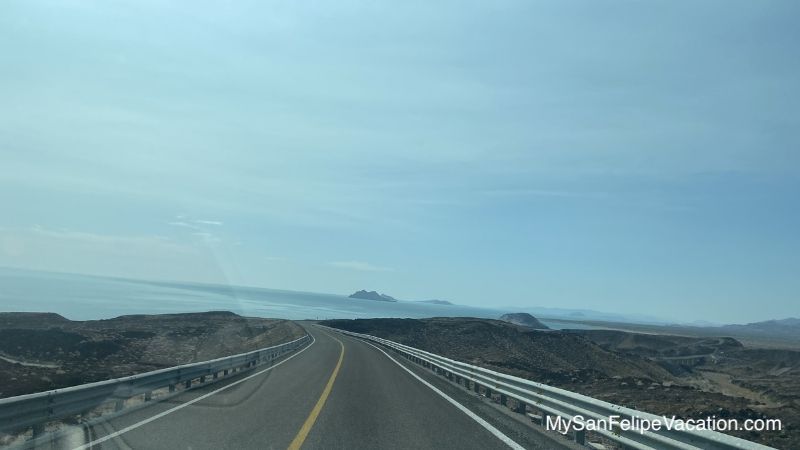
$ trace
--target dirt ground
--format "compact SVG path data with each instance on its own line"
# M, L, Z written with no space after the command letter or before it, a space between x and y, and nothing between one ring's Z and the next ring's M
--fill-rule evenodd
M0 313L0 397L8 397L125 376L182 364L212 359L267 347L296 339L306 332L294 322L283 320L242 317L229 312L209 312L203 313L122 316L113 319L92 321L71 321L55 314L43 313Z

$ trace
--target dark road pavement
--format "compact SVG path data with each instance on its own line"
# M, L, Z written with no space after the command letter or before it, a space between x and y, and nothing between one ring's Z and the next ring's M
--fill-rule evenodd
M262 368L191 391L108 420L92 427L80 441L61 441L58 446L65 448L122 449L403 449L460 449L555 448L561 443L536 433L519 417L504 412L472 394L404 361L398 362L378 349L362 341L311 325L304 324L315 340L310 346L269 368Z

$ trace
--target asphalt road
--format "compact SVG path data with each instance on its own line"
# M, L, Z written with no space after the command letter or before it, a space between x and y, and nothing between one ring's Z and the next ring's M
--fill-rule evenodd
M367 343L310 325L305 326L315 339L312 345L270 369L262 368L156 403L95 425L87 432L57 443L62 448L125 449L408 449L467 449L556 448L570 443L537 431L520 415L512 413L405 361L396 361ZM452 400L471 413L462 411Z

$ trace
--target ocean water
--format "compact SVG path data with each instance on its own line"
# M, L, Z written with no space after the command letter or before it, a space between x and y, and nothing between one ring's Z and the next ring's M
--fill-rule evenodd
M149 314L227 310L241 315L299 320L304 319L398 317L415 318L450 316L496 318L508 311L455 305L438 305L404 301L395 303L353 299L340 295L300 292L258 288L188 283L145 281L0 268L0 311L54 312L72 320L104 319L129 314Z

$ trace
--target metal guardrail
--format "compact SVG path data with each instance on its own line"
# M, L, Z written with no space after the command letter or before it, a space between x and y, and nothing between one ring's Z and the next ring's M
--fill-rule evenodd
M725 450L740 449L764 450L772 448L715 431L666 429L663 417L617 405L562 389L454 360L374 336L325 327L330 330L374 342L389 348L406 358L436 372L457 383L463 382L468 386L471 381L476 392L483 388L485 396L489 397L494 393L499 394L501 404L507 405L508 398L516 399L517 405L516 412L525 413L527 405L540 411L543 425L549 416L558 416L565 420L576 418L608 421L613 415L620 419L640 422L645 421L662 423L660 430L623 429L622 428L590 430L626 448L643 449ZM578 443L585 445L586 435L584 430L574 435Z
M198 380L202 383L209 377L217 378L220 373L226 376L230 372L253 368L263 363L270 363L281 356L294 351L306 345L312 339L308 334L293 341L245 353L143 373L136 375L43 392L0 399L0 432L11 432L20 431L33 426L34 436L41 433L45 423L85 413L105 404L115 403L115 411L122 411L125 400L143 394L145 400L150 400L151 392L157 389L168 388L170 392L175 392L177 386L183 384L186 388L190 388L193 380Z

